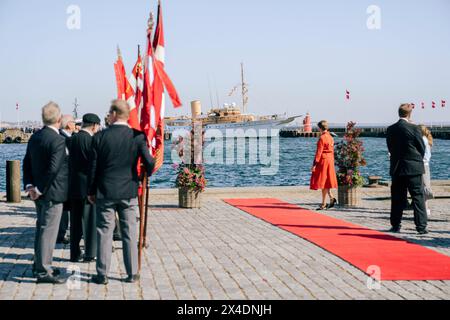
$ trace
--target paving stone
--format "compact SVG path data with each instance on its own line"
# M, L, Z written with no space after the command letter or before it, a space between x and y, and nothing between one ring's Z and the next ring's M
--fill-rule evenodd
M150 208L151 218L148 225L148 248L144 253L140 282L133 284L126 284L120 280L126 276L122 258L122 243L114 242L115 251L112 256L109 286L100 286L88 282L91 275L95 274L95 263L73 265L79 267L82 275L79 289L69 290L66 286L36 285L31 273L35 219L33 215L26 214L35 209L33 203L25 200L18 209L0 201L0 225L8 226L0 231L0 299L5 300L15 299L19 300L74 299L108 300L139 299L155 300L162 299L397 299L450 299L450 281L382 281L380 290L370 290L366 284L367 276L355 267L310 242L282 230L226 204L220 199L240 197L276 197L287 202L296 203L307 209L314 210L321 195L302 187L215 189L204 194L203 207L195 210L163 209L177 204L172 191L156 190L151 191L151 204L159 209ZM389 201L372 199L389 196L389 188L361 189L361 201L358 209L345 209L327 210L324 214L381 231L389 229ZM450 227L448 213L450 199L439 199L429 202L433 214L429 222L430 235L420 237L415 232L411 212L406 212L403 227L403 232L397 236L450 256ZM69 247L58 245L54 251L55 265L64 270L69 267ZM439 195L449 190L438 186L434 192Z

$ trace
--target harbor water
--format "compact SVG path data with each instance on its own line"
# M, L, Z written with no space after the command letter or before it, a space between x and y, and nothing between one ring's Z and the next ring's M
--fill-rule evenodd
M280 138L279 143L280 151L278 168L275 175L261 175L260 170L266 166L260 164L252 165L248 164L248 154L247 158L247 164L243 165L235 163L230 165L220 164L207 165L206 170L208 182L208 187L232 187L255 186L286 186L309 185L310 171L312 165L317 139L313 138ZM370 175L378 175L389 181L389 159L385 139L379 138L362 138L365 149L365 155L368 165L362 168L362 174L366 177ZM431 172L433 180L450 180L450 140L435 140L435 144L432 150ZM174 188L176 172L172 166L171 149L171 143L166 141L165 152L165 163L161 170L151 178L151 187L156 188ZM23 160L27 145L12 145L0 144L0 192L4 192L6 185L6 160ZM336 138L336 143L341 139Z

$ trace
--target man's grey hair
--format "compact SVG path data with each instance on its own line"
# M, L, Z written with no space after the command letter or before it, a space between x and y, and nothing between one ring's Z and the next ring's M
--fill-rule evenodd
M62 117L62 121L61 126L64 130L65 129L67 128L69 123L71 122L75 122L74 117L71 115L63 115Z
M61 119L61 111L57 103L51 101L42 108L42 120L45 126L57 124L56 123Z

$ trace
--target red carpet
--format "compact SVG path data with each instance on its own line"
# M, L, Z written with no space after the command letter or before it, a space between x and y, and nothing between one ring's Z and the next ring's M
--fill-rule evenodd
M226 199L225 202L284 230L288 231L317 245L353 265L366 273L369 266L379 266L381 271L381 280L450 280L450 257L416 244L373 230L324 215L316 213L276 199Z

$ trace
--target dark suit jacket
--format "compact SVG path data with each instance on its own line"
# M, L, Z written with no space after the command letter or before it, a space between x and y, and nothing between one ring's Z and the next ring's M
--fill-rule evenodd
M70 149L71 140L71 136L67 135L67 133L61 129L59 131L61 136L64 138L65 138L67 148Z
M387 129L387 145L391 155L390 159L391 165L390 172L391 176L407 176L420 175L425 172L423 158L424 160L425 146L420 128L418 126L401 119L395 124L391 126Z
M23 164L24 182L25 187L29 184L36 186L42 194L41 198L48 201L61 202L66 202L68 195L68 177L69 173L68 164L68 155L66 151L66 142L64 138L51 128L45 127L32 135L28 144L26 153Z
M147 145L145 135L141 132L132 129L127 126L121 125L113 125L107 129L102 131L95 135L93 140L92 155L89 177L89 195L96 195L99 199L118 200L125 200L136 198L138 194L139 179L137 171L137 164L140 156L142 158L142 162L149 176L152 174L154 167L154 160L151 156Z
M70 180L70 170L71 172L70 163L70 159L71 155L70 154L71 142L72 136L69 136L64 130L60 129L59 132L62 137L65 138L66 145L66 149L69 153L69 182ZM70 211L71 207L70 201L66 201L64 204L63 209L65 211ZM70 197L70 181L69 183L69 199Z
M92 152L92 143L93 137L88 133L82 130L78 133L73 135L71 139L70 158L70 199L83 199L87 197L88 193L88 177L89 173L90 159Z

